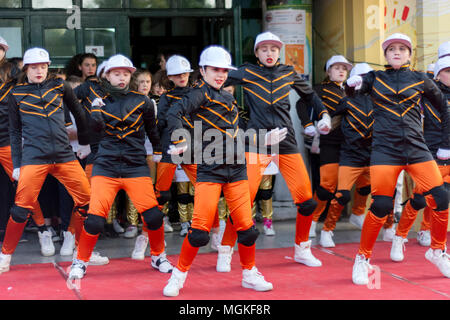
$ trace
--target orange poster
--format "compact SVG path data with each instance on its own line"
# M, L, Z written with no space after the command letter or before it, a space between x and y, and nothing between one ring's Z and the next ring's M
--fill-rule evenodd
M285 47L285 64L294 66L294 67L297 72L297 73L304 74L305 72L305 67L304 62L305 64L304 53L304 45L296 44L287 44Z

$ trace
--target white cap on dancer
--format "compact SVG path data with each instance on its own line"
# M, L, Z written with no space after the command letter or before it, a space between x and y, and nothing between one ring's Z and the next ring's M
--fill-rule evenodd
M111 56L108 61L104 71L106 73L113 69L126 69L133 73L137 70L136 69L130 59L120 54L116 54L118 55Z
M23 59L23 65L35 64L42 63L46 63L50 64L51 62L48 51L42 48L39 48L35 47L37 48L32 48L27 50L24 54Z
M98 78L99 76L100 78L100 75L105 68L106 68L107 64L107 60L105 61L104 61L98 66L96 74Z
M9 50L9 47L6 41L3 37L0 36L0 47L2 47L3 48L5 52Z
M276 46L281 50L283 46L283 43L280 38L276 35L268 31L258 35L256 38L254 46L254 51L256 51L260 45L267 44L272 44Z
M373 69L369 64L365 63L359 63L355 65L350 74L350 77L357 75L361 75L360 76L368 73L372 71L373 71Z
M167 60L166 65L166 69L167 75L176 75L193 72L193 71L189 62L186 58L179 55L173 55Z
M353 67L353 66L344 56L340 55L336 55L334 56L333 56L327 61L326 66L326 71L328 71L331 66L337 63L340 63L346 65L349 72Z
M434 78L436 79L439 74L443 69L450 68L450 56L445 56L437 61L435 65L434 74Z
M220 46L214 46L214 45L206 48L201 52L199 66L204 67L209 66L226 69L234 70L238 69L232 65L232 60L231 56L227 50Z
M382 43L382 47L383 51L387 51L385 50L393 43L399 42L405 45L412 51L412 43L411 39L407 35L400 33L395 33L390 36Z
M445 57L446 56L450 55L450 41L448 41L443 43L439 46L438 53L438 57L441 58Z

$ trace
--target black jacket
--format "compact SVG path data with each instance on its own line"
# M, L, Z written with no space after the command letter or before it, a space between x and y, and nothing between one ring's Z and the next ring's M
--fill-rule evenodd
M450 165L450 160L441 160L437 158L437 153L438 149L442 146L445 139L442 124L442 116L440 111L426 98L424 98L422 103L424 118L423 122L424 134L425 141L431 153L438 164L443 165ZM443 93L447 101L447 108L450 107L450 88L439 82L438 81L437 85Z
M186 94L192 90L191 86L182 88L178 87L170 91L165 94L161 95L158 105L158 113L157 117L158 121L158 127L161 139L161 143L162 147L163 155L161 162L172 163L171 156L167 154L167 150L171 144L171 141L168 128L167 113L173 104L182 99ZM193 121L189 115L183 115L183 124L185 128L193 133L194 125Z
M106 105L101 108L91 108L91 114L94 124L94 130L102 132L102 136L99 144L98 151L95 157L92 176L96 176L100 175L112 178L133 178L151 175L146 160L145 139L146 132L153 147L154 153L161 153L160 139L156 124L154 105L147 96L133 91L128 91L124 94L120 94L112 96L108 94L103 101Z
M8 107L9 93L13 87L12 82L7 82L0 85L0 147L10 146L9 123L9 116Z
M360 92L370 94L374 103L374 116L373 139L371 159L371 165L399 165L412 164L434 160L425 142L422 125L420 100L425 97L440 111L443 131L443 137L440 148L450 149L449 134L450 130L449 121L449 113L444 96L434 82L424 73L411 70L408 63L397 70L387 65L385 71L373 71L363 76L363 81Z
M245 105L248 109L249 120L247 124L247 129L267 129L268 132L272 129L285 127L289 130L286 139L279 144L279 154L293 154L299 152L290 113L291 104L289 98L290 90L294 89L306 103L314 108L320 116L326 111L319 98L310 85L297 74L292 66L278 64L272 68L268 68L259 63L257 65L251 64L244 64L238 70L230 72L226 85L242 85L244 90L245 100ZM259 144L264 135L258 134L253 142Z
M194 143L194 160L197 165L197 182L229 183L248 179L247 178L243 137L243 132L239 127L239 109L234 97L224 90L216 90L200 79L198 86L194 88L181 100L172 105L167 114L167 120L170 137L178 129L184 129L184 116L190 115L201 121L196 123L196 131L201 124L202 144L197 138ZM174 135L173 144L186 143L186 140ZM190 154L185 156L190 158Z
M371 98L367 95L357 94L353 97L346 97L341 100L335 111L331 112L331 116L342 115L341 130L343 137L342 144L340 150L339 164L343 166L362 167L370 166L370 159L374 118L373 115L373 104Z
M72 89L60 79L49 79L40 84L21 83L16 85L10 92L9 107L9 116L12 157L14 169L26 165L64 163L76 159L69 143L69 139L65 126L65 118L63 104L68 107L74 116L78 130L78 140L81 145L89 145L89 137L85 115Z

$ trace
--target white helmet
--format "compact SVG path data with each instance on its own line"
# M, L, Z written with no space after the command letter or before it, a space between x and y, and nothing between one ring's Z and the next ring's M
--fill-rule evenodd
M363 75L373 71L373 68L369 65L366 63L357 63L351 71L350 76L351 77L355 75Z
M23 65L42 63L46 63L50 64L51 63L48 51L42 48L39 48L35 47L37 48L32 48L27 50L24 54L23 59Z
M382 44L382 48L384 52L392 43L399 42L405 45L412 51L412 43L410 37L407 36L407 35L400 33L396 33L389 36Z
M276 35L268 31L258 35L256 38L254 46L254 51L256 51L259 46L263 44L272 44L276 46L281 50L283 46L283 43L280 38Z
M100 74L103 72L107 65L107 60L103 61L97 68L97 72L96 73L97 77L100 77Z
M120 68L121 69L126 69L133 73L137 70L136 69L130 59L120 54L116 54L118 55L111 56L108 60L104 72L107 73L111 70Z
M231 56L227 50L220 46L213 45L204 49L200 55L200 59L199 66L203 67L205 66L209 66L234 70L238 69L232 65L232 60Z
M444 56L444 57L438 60L435 64L434 75L435 80L442 69L450 68L450 56Z
M450 55L450 41L448 41L443 43L439 46L438 53L438 57L441 58L445 56Z
M185 57L178 55L173 55L168 59L166 63L166 67L167 75L175 75L193 72L193 71L189 62Z
M344 64L347 68L348 70L346 71L350 71L353 67L353 66L344 56L340 55L337 55L333 56L327 61L326 66L326 71L328 71L331 66L337 63L339 63Z
M9 47L5 39L0 36L0 47L2 47L6 53L7 50L8 52Z

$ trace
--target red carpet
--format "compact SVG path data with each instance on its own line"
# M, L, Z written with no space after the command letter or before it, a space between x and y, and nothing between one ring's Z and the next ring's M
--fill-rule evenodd
M324 250L319 247L313 248L313 253L324 265L318 268L312 268L296 263L292 260L294 248L266 249L257 251L257 266L267 280L274 284L274 291L263 293L241 288L241 273L238 254L234 253L231 273L219 273L215 272L216 253L199 254L195 260L184 287L180 292L179 300L366 300L437 300L450 300L450 279L443 277L437 268L423 258L426 248L419 246L415 240L411 240L407 245L405 262L399 263L391 262L389 256L391 243L377 242L371 264L379 267L381 271L379 281L373 282L380 287L371 289L366 286L357 286L352 283L351 276L354 257L359 244L341 244L330 250ZM0 300L26 299L43 300L52 299L151 300L166 299L162 294L162 290L171 275L162 274L151 268L149 257L144 261L134 261L128 258L112 260L108 266L90 266L85 277L81 282L79 290L67 288L64 276L69 263L63 263L60 267L49 264L41 264L12 266L11 271L0 275ZM170 256L171 263L176 263L177 256Z

